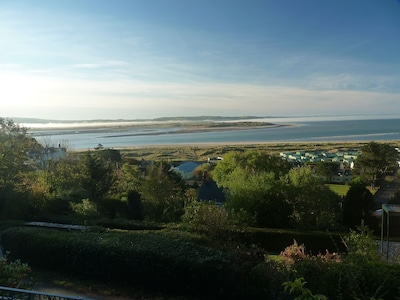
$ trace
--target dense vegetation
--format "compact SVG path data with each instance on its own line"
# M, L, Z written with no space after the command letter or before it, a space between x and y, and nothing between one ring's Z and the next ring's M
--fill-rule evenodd
M7 259L22 259L32 266L74 274L102 281L111 280L122 285L133 285L163 292L209 298L257 298L286 299L292 291L323 294L332 299L353 299L385 296L388 300L397 293L399 267L380 258L368 228L377 230L380 220L373 216L374 200L368 186L378 187L385 179L385 175L395 172L398 153L391 145L372 142L361 145L361 155L356 165L356 177L343 197L332 191L324 180L334 167L330 162L312 167L308 165L296 166L279 158L274 150L247 146L242 148L220 147L218 151L202 150L202 155L212 156L223 155L224 159L214 166L206 164L196 170L197 179L188 182L171 170L165 156L161 155L151 161L132 153L97 146L91 151L67 153L61 156L43 155L59 147L44 147L31 138L26 129L8 119L0 119L0 217L7 228L1 235L3 247L11 253L0 266L0 280L3 266L11 265ZM44 221L88 225L88 230L81 232L69 232L44 229L23 228L5 221L6 220ZM199 202L197 198L199 186L205 178L215 181L217 185L225 190L226 203L220 207L210 202ZM198 160L199 152L192 148L174 150L194 160ZM26 265L19 263L13 267L22 269L25 276L29 273Z

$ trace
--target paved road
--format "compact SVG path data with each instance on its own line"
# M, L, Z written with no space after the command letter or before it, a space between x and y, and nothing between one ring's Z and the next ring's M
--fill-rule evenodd
M400 179L399 177L395 177L395 179L388 185L377 192L374 197L375 199L376 209L380 209L382 206L382 204L385 204L389 202L389 201L393 196L395 192L400 186Z

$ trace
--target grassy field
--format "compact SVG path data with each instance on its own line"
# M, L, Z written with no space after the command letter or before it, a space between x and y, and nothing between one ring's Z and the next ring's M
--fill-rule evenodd
M345 196L350 187L349 185L335 184L327 184L327 185L330 189L336 193L341 196Z
M345 196L350 188L350 185L336 184L327 184L327 185L330 189L336 193L341 196ZM365 187L374 195L378 190L377 189L373 189L369 186Z

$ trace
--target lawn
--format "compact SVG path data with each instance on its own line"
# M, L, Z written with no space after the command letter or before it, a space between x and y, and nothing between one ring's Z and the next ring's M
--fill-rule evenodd
M341 196L345 196L350 188L350 185L336 184L326 184L330 189L336 193ZM369 186L366 186L366 187L374 196L377 191L378 191L377 189L373 189Z
M327 184L327 185L330 189L336 193L341 196L345 196L347 193L350 187L349 185L337 184Z

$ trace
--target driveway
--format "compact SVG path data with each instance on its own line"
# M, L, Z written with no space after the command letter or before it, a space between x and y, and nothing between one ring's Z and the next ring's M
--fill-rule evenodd
M393 196L396 191L400 186L400 178L396 176L394 180L386 186L381 188L374 196L376 210L382 208L382 204L387 204L389 201Z

